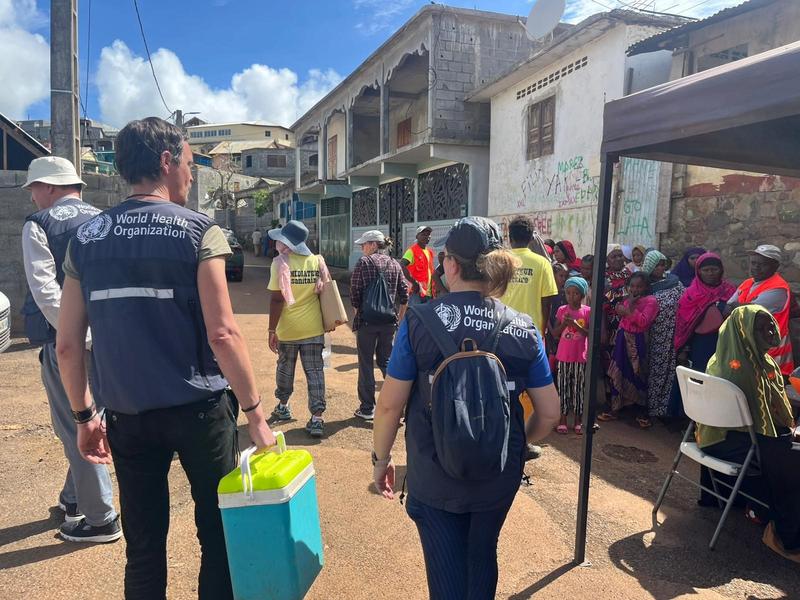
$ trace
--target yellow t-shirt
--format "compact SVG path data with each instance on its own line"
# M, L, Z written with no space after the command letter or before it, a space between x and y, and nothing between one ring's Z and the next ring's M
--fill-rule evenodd
M317 256L307 256L291 253L289 257L292 290L295 300L294 305L284 305L276 332L279 340L285 342L297 341L324 335L321 307L318 296L315 291L315 286L319 276L319 260ZM277 261L273 261L271 268L268 289L272 291L280 291Z
M508 287L506 292L500 301L519 312L524 313L530 316L540 333L543 331L546 316L542 314L541 299L551 296L555 296L558 292L551 264L543 257L526 248L519 248L510 250L522 263Z

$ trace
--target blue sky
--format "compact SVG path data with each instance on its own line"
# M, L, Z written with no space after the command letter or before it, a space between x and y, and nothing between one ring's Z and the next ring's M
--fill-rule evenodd
M168 2L138 1L155 68L170 109L202 112L201 117L215 121L253 119L289 124L350 72L426 2L419 0L174 0ZM80 77L85 91L87 56L89 61L88 116L117 125L148 114L168 114L156 94L131 0L79 0ZM0 111L14 118L48 118L49 3L44 0L0 0L0 51L7 59L0 66ZM740 2L733 0L655 0L656 9L701 17ZM451 5L527 16L532 4L531 0L450 0ZM575 22L607 7L622 7L622 0L568 0L564 20ZM642 0L624 0L628 4Z

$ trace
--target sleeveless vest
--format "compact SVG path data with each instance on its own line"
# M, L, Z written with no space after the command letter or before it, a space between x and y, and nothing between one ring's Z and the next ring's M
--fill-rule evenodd
M39 211L27 217L26 221L35 222L46 234L48 246L54 258L56 270L56 279L59 286L63 286L64 277L63 264L69 241L78 227L98 214L100 210L82 201L76 197L68 197L54 206ZM24 316L25 332L31 344L39 346L56 341L56 330L47 320L37 305L29 288L21 312Z
M472 482L450 478L439 465L432 434L430 409L425 400L430 394L430 376L442 360L442 356L422 322L412 314L407 323L410 346L415 356L418 374L406 410L407 479L409 494L425 504L443 510L459 513L495 509L513 497L519 486L523 472L526 443L524 429L524 410L519 398L526 385L528 371L533 363L543 354L540 337L530 318L509 308L508 316L514 319L500 337L496 353L505 367L509 381L514 382L511 394L511 423L506 467L501 475L493 481ZM427 303L423 309L435 311L459 345L464 338L472 338L480 345L491 332L498 312L504 306L497 300L481 299L477 292L458 292Z
M420 289L419 293L420 297L425 297L429 295L429 288L433 271L433 252L428 248L421 248L418 243L414 243L410 248L415 261L407 267L410 274L420 285Z
M202 237L213 222L206 216L169 202L129 199L86 223L77 230L70 255L79 275L93 340L92 358L96 374L96 393L108 409L125 414L134 414L193 403L217 397L227 385L208 343L197 287L198 253Z
M789 332L790 311L792 295L789 284L777 273L761 283L755 291L752 290L755 282L751 277L739 286L739 304L745 304L750 303L759 295L767 291L779 289L785 290L787 297L787 302L781 310L773 315L779 325L780 343L776 348L771 349L768 353L776 362L784 375L790 375L794 369L792 347Z

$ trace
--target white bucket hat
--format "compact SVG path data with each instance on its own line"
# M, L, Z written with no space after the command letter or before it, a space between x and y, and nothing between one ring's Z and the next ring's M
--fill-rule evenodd
M52 185L64 186L71 185L87 185L78 176L75 168L72 162L64 158L56 156L49 156L35 159L31 162L28 169L27 180L22 188L28 188L32 183L39 182Z

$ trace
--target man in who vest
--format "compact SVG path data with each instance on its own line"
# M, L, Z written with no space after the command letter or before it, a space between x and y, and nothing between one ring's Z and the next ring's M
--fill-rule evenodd
M780 249L773 245L764 244L750 252L750 272L752 277L743 282L728 302L727 314L738 306L748 304L758 304L771 312L779 325L781 343L769 352L780 368L783 375L787 378L794 369L792 349L789 333L790 312L792 305L792 295L789 285L783 277L777 273L782 257Z
M198 590L199 599L219 600L233 597L217 494L218 481L236 467L238 403L247 416L249 437L259 449L274 444L274 437L265 420L245 342L233 315L225 275L225 260L231 251L220 228L206 216L184 207L192 184L192 152L181 129L161 119L152 117L127 124L117 135L115 162L121 175L131 186L132 196L81 226L70 243L64 267L66 277L59 323L57 350L63 380L78 424L78 445L85 459L95 463L114 462L119 487L123 529L127 545L125 599L165 599L167 578L166 541L169 522L169 495L167 475L176 451L190 484L195 507L195 522L202 552ZM105 401L106 419L98 415L87 393L84 358L81 345L88 324L92 328L97 396Z
M404 275L411 285L408 304L413 305L427 302L431 296L431 282L434 269L433 258L433 251L428 246L433 228L422 224L416 231L416 242L407 249L401 260L401 264Z
M113 489L107 466L99 464L91 464L83 460L77 446L78 431L71 412L69 400L62 384L56 357L56 336L64 277L63 264L69 239L78 227L98 214L100 210L81 201L82 182L70 160L59 157L42 157L31 162L24 188L29 190L37 211L27 218L22 233L22 245L28 292L23 310L26 334L31 344L42 347L39 355L42 379L48 400L54 432L61 442L69 464L65 482L57 502L65 514L65 522L58 531L63 539L74 542L111 542L120 538L122 533L113 503Z

